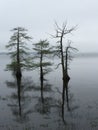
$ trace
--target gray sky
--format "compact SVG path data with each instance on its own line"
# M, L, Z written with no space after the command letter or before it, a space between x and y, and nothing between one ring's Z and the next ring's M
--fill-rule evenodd
M41 39L49 39L50 42L51 40L51 44L55 45L55 41L51 39L49 35L47 34L53 34L55 33L54 28L54 21L56 21L60 25L67 20L68 26L68 27L72 27L73 26L78 25L77 30L73 32L69 39L73 41L73 46L78 48L80 52L98 52L98 0L0 0L0 51L2 51L6 49L4 47L7 43L12 33L11 34L10 30L15 27L20 26L27 28L29 30L28 34L29 34L34 38L33 41L37 41ZM66 37L67 41L68 37Z

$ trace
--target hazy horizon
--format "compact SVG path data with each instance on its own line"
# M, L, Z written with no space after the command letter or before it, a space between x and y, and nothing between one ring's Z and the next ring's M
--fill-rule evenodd
M55 34L55 27L54 22L57 21L58 25L62 26L62 23L67 21L68 28L77 25L77 29L70 35L65 38L64 43L68 40L72 40L73 42L73 46L77 48L80 52L98 52L98 20L97 15L98 9L97 4L98 6L98 1L96 0L81 0L83 1L77 0L73 0L75 1L69 0L47 0L49 1L43 0L40 2L37 0L36 1L32 0L6 0L0 0L0 20L1 18L0 25L0 51L6 51L5 46L8 42L10 37L13 34L9 31L13 28L19 26L26 27L24 28L28 29L28 34L33 37L32 43L37 41L37 42L41 39L45 39L47 38L50 42L50 44L55 45L56 41L57 40L52 40L49 34Z

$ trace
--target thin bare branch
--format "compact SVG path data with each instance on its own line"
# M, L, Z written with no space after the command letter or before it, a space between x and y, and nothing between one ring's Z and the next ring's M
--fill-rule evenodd
M60 62L56 67L55 69L57 69L61 64Z

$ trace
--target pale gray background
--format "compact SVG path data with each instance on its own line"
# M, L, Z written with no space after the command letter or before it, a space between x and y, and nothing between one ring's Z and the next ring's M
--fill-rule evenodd
M12 33L11 34L10 30L15 27L20 26L27 28L29 31L28 33L34 38L33 40L34 42L43 39L47 38L54 46L55 42L55 41L51 39L49 34L54 34L54 21L57 21L60 25L65 21L67 20L68 26L69 27L76 25L78 25L77 29L71 36L66 38L66 40L70 38L73 42L73 46L77 47L78 48L80 52L98 52L98 0L0 0L0 51L5 51L4 47L9 40L10 37Z

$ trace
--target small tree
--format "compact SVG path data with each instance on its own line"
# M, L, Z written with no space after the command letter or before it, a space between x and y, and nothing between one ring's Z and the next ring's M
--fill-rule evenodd
M64 54L65 60L64 58L65 62L65 74L68 75L69 64L72 59L73 59L73 55L75 55L73 53L79 50L77 50L77 49L71 46L71 41L68 41L68 44L65 48Z
M41 90L43 90L43 82L45 79L45 75L49 73L51 70L50 65L51 67L52 63L48 61L47 57L52 53L51 49L53 49L49 46L49 42L46 40L41 40L37 43L33 44L34 46L33 50L35 51L35 56L33 58L35 61L32 66L35 68L39 68L40 72L40 76L41 86ZM36 60L37 59L39 60Z
M13 29L12 30L10 30L14 32L10 39L10 40L7 46L5 47L11 50L11 52L9 53L12 60L11 64L9 64L7 65L7 69L14 70L15 73L17 77L21 77L22 75L21 69L27 65L25 64L27 59L27 54L28 54L27 52L28 48L26 46L27 41L31 39L32 39L32 38L28 36L26 32L28 31L26 29L21 27L18 27ZM12 50L13 48L13 52Z

